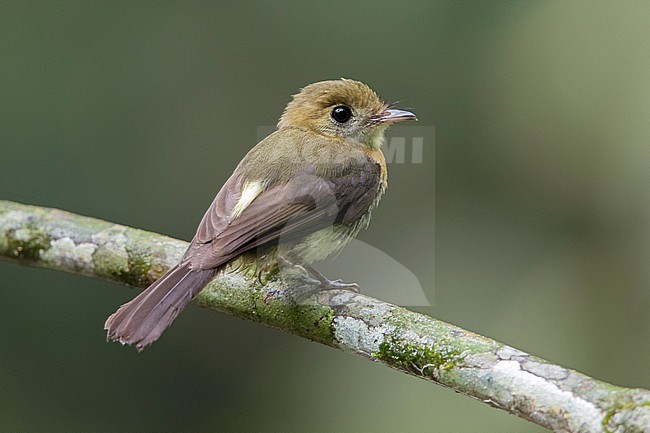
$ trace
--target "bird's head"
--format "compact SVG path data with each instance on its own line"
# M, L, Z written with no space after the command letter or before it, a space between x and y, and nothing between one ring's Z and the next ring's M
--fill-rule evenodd
M384 103L370 87L358 81L347 79L336 80L317 82L304 87L301 92L293 96L293 100L288 104L278 124L278 129L289 128L296 128L313 132L329 138L349 140L372 149L380 148L384 140L384 132L388 126L395 122L417 118L414 114L407 111L394 109Z

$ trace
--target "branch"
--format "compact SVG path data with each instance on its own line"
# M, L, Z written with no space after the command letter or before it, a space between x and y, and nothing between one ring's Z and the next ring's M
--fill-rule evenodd
M323 291L305 301L297 304L288 293L300 287L289 287L281 281L272 281L263 286L253 278L232 272L216 278L192 301L197 305L258 322L376 361L403 372L445 386L557 432L650 432L650 391L618 387L551 363L490 339L424 315L360 294L344 291ZM54 209L31 206L0 200L0 258L25 264L76 273L142 288L154 281L179 259L188 243L164 236Z

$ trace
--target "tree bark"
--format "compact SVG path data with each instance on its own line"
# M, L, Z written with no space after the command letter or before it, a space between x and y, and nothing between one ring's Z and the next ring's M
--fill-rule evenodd
M301 288L297 279L287 278L261 283L254 277L232 272L217 277L192 301L197 305L259 322L347 352L353 353L406 373L447 387L550 429L556 432L650 432L650 391L618 387L554 364L493 340L419 313L360 294L347 291L324 291L299 302ZM76 273L142 288L154 281L179 259L187 246L185 242L157 234L59 210L25 205L0 200L0 258L24 264Z

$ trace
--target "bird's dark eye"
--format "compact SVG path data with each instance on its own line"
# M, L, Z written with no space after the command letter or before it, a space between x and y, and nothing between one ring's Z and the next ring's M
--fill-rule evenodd
M332 119L341 124L348 122L352 116L352 112L350 108L344 105L340 105L333 108L331 114Z

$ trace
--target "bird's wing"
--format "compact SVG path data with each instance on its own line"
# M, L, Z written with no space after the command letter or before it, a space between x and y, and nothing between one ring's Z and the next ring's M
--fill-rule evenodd
M311 166L299 171L288 182L279 182L266 186L242 209L236 209L245 195L236 172L218 194L199 226L197 234L184 258L190 261L192 269L210 269L218 267L235 257L260 246L281 242L290 242L333 224L350 224L367 212L380 191L381 177L379 165L369 158L361 164L356 164L338 176L325 178L315 175L315 169Z

